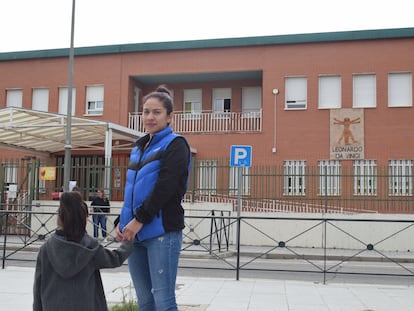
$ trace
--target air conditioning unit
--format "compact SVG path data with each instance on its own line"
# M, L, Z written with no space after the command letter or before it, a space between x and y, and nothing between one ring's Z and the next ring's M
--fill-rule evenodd
M290 100L286 101L286 108L289 109L306 109L306 105L307 105L306 99L302 100Z

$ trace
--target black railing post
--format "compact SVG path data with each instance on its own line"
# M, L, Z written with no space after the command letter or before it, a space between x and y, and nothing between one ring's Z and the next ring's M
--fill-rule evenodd
M239 280L240 268L240 238L241 222L241 218L239 214L237 217L237 255L236 272L236 278L237 282Z
M215 215L215 213L213 209L211 212L210 224L210 228L209 243L210 244L209 251L209 255L213 254L212 253L213 241L212 242L213 238L213 226Z
M4 269L5 268L6 252L7 239L8 225L8 218L9 214L7 213L6 212L5 223L4 238L3 247L2 264L2 269Z
M327 172L327 166L325 166L324 169L324 174L325 194L324 192L325 200L325 216L323 228L324 232L323 237L323 248L324 254L323 258L324 263L323 274L323 284L326 284L326 276L327 256L327 244L326 246L327 240L327 231L326 214L328 211L328 191Z

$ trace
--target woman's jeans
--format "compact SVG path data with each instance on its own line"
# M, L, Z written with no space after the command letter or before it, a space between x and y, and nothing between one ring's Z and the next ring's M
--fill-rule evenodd
M128 259L129 269L136 293L138 302L138 311L178 311L176 302L175 289L178 264L182 243L182 231L175 231L169 232L162 236L155 238L149 239L134 245L135 249Z
M106 226L107 220L106 215L102 214L103 215L95 214L93 215L92 215L94 226L93 225L94 231L94 237L97 238L98 238L99 234L99 226L101 226L102 233L102 237L105 238L106 238L107 234L107 230Z

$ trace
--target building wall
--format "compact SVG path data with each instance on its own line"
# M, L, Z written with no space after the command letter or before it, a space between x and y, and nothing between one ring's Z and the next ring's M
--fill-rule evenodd
M231 145L253 145L253 160L255 164L282 164L285 159L306 160L310 164L316 164L318 159L329 159L329 109L318 109L318 76L324 74L339 74L342 79L342 108L352 108L352 75L358 73L376 73L377 108L364 109L365 123L365 159L377 159L379 163L386 164L390 158L413 158L413 124L414 108L387 108L387 75L391 72L414 72L414 65L411 52L414 48L414 38L398 39L392 39L304 43L234 47L135 52L82 56L75 56L74 69L74 86L76 90L76 115L85 116L85 86L102 83L105 88L105 107L103 116L88 116L94 119L111 121L127 127L127 117L133 106L133 85L139 85L145 94L152 90L156 85L140 83L139 75L178 74L259 70L263 72L262 81L212 81L204 83L171 83L167 85L174 90L176 111L182 110L183 89L201 87L203 91L203 109L211 110L211 88L216 87L232 87L232 109L240 109L241 86L262 86L263 131L259 133L236 133L192 134L186 135L199 158L228 157ZM48 87L50 91L49 111L58 112L58 86L67 86L68 58L52 58L0 61L0 108L5 107L5 89L10 88L24 88L23 107L30 109L32 87ZM291 111L284 108L286 76L306 76L308 80L307 109ZM272 152L274 130L274 112L276 116L276 153ZM280 90L275 113L273 87Z

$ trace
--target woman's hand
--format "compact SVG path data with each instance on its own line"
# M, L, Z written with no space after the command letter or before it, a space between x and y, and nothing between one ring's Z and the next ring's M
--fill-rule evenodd
M115 239L120 242L122 242L124 238L123 237L122 233L121 233L119 228L119 224L118 224L115 229L116 235Z
M133 241L135 237L136 234L140 231L143 226L143 224L139 222L134 218L124 227L122 234L123 240Z

